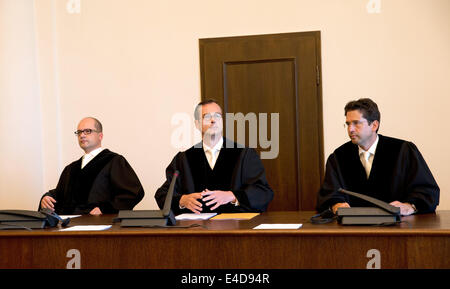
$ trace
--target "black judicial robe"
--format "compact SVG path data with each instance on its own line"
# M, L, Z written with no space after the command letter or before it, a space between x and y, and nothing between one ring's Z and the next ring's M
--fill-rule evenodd
M230 203L220 206L212 212L218 213L231 212L260 212L265 211L274 194L267 181L265 175L265 170L261 161L255 150L250 148L238 148L236 144L224 138L224 143L213 170L209 165L201 144L192 147L186 151L178 153L174 158L166 170L166 182L155 192L155 198L160 208L163 208L168 189L175 169L179 171L179 176L177 179L171 208L176 214L193 212L187 209L179 209L179 202L182 195L198 192L202 192L204 189L215 190L232 191L239 202L239 207ZM203 204L201 213L211 212L204 202L199 200Z
M440 189L420 152L412 142L379 135L379 140L376 150L370 174L368 180L358 152L358 146L350 141L336 149L329 157L326 164L326 171L324 181L318 194L317 203L317 210L321 212L338 202L346 202L354 207L371 205L365 201L336 192L340 188L365 194L389 203L393 201L407 202L415 205L419 213L434 212L439 202Z
M61 175L58 183L56 189L52 190L43 195L53 197L57 202L55 205L55 212L59 214L87 214L96 207L99 207L103 214L112 213L116 213L120 210L130 210L144 197L144 190L136 174L124 157L105 148L81 170L81 164L82 158L66 166Z

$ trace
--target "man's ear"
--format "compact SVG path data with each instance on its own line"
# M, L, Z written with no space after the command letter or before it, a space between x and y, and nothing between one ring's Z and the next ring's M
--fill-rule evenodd
M195 126L201 133L202 129L202 125L200 121L201 120L196 119L194 120Z
M372 123L372 131L376 132L379 128L379 122L378 120L374 120Z

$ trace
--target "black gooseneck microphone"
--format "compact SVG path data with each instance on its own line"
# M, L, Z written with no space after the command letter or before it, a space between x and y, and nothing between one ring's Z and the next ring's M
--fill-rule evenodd
M395 215L399 215L400 213L400 208L398 207L393 206L385 202L366 195L361 194L354 192L349 191L341 188L338 189L339 192L359 198L369 202L390 213Z
M173 173L173 177L171 181L165 201L164 206L162 211L162 215L165 217L168 217L170 213L173 194L177 177L179 176L179 171L177 170Z

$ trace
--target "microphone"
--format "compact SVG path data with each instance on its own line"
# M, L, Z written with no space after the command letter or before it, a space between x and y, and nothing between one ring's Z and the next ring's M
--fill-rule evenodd
M176 180L179 175L179 171L177 170L173 173L173 177L170 184L166 197L164 205L162 212L163 216L167 217L170 214L171 206Z
M171 226L175 225L176 221L175 217L171 209L171 206L176 180L179 174L179 171L175 171L168 190L165 200L164 206L162 210L120 210L116 220L121 221L121 227L164 227Z
M341 188L339 188L338 191L345 194L354 196L355 197L362 199L381 208L390 213L395 215L399 215L400 213L400 208L391 205L385 202L366 195L361 194L354 192L349 191Z

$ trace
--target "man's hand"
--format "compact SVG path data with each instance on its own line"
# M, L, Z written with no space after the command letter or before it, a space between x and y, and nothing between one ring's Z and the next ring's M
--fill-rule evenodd
M92 210L91 210L89 214L92 215L100 215L102 214L101 210L97 207L96 207Z
M45 208L50 209L54 211L54 203L58 202L53 198L49 196L46 196L42 198L41 203L41 208Z
M338 208L342 207L347 208L351 207L350 206L348 203L344 202L345 203L336 203L336 204L332 206L332 210L335 215L336 213Z
M394 201L390 203L390 205L401 208L400 209L400 214L404 216L410 215L416 212L415 211L415 210L410 203L403 203L398 201Z
M200 194L203 196L203 201L210 201L205 204L208 206L215 204L214 206L210 208L210 210L214 210L220 206L226 204L230 202L235 202L236 198L234 194L230 191L222 191L218 190L214 191L210 191L207 189Z
M182 195L182 196L179 203L180 207L185 208L186 208L199 215L202 210L202 205L198 200L198 199L202 199L202 193L192 193L190 194Z

